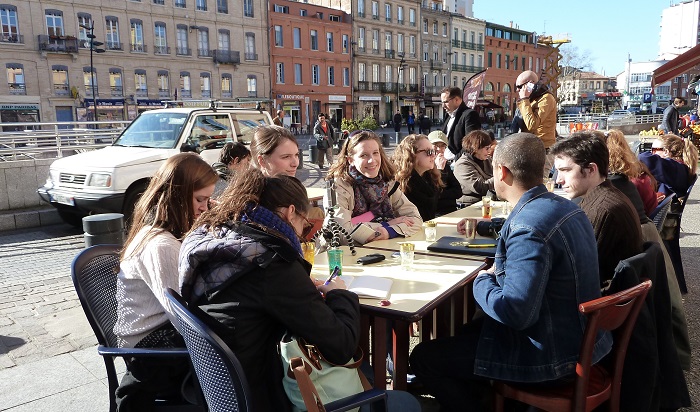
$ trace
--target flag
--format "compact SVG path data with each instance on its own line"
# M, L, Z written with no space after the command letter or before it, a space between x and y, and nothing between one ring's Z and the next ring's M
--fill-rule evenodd
M487 69L475 74L468 80L464 86L463 91L463 100L469 109L474 109L479 96L483 88L483 83Z

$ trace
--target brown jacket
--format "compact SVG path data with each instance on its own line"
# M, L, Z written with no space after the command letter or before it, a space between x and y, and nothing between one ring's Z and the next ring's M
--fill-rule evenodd
M555 142L555 135L557 114L556 99L551 93L547 92L532 101L528 98L523 99L518 102L518 107L528 131L538 137L543 141L545 148L551 147Z

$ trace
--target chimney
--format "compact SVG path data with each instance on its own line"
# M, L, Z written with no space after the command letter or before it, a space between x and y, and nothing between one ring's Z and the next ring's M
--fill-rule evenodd
M513 21L510 21L510 27L513 28Z

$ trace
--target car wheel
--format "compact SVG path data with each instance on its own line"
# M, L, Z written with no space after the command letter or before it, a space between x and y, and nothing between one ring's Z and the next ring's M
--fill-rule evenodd
M66 223L74 227L78 228L82 228L82 221L83 215L64 210L57 210L58 214L61 219Z
M139 199L146 189L147 185L145 184L140 184L131 188L126 194L122 208L122 213L124 216L124 223L126 228L130 227L132 216L135 210L135 206Z

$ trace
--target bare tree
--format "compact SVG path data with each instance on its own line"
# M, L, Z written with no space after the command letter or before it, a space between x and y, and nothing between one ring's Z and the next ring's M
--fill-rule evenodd
M560 49L561 59L559 64L561 72L558 80L559 84L558 103L568 100L569 95L576 92L576 85L581 76L582 71L590 71L592 66L591 63L591 52L588 50L580 51L576 45L569 43L561 46Z

